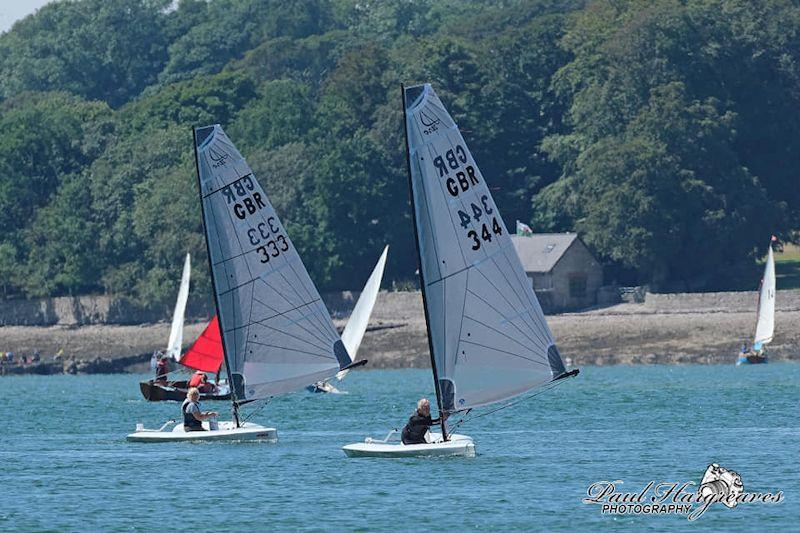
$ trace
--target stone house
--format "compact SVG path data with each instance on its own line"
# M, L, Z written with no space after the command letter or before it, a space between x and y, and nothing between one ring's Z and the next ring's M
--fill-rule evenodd
M543 234L528 236L511 235L511 239L528 277L545 312L556 312L576 310L597 304L597 291L603 284L603 267L594 257L587 247L575 233L561 233Z

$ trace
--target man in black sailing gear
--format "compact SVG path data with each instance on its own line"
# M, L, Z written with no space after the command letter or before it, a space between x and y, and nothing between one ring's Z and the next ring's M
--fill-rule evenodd
M424 398L418 401L415 413L409 418L408 422L404 427L401 435L403 444L422 444L426 443L425 436L431 426L441 424L442 418L431 419L430 410L430 403L428 399ZM448 417L447 413L443 413L442 417L445 421Z
M187 392L187 399L183 402L181 410L183 414L184 426L184 431L205 431L202 425L202 421L218 416L218 413L213 411L201 412L199 400L200 393L197 387L190 387Z

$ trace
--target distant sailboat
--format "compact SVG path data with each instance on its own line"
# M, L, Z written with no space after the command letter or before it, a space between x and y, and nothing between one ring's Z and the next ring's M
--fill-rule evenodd
M216 338L220 339L216 316L210 323L195 343L185 354L181 354L185 321L185 311L188 299L191 271L190 256L187 252L184 264L180 287L173 315L169 340L165 356L188 368L219 375L223 359L221 341L217 340L217 345L208 342L216 331ZM188 388L188 380L184 379L161 381L151 380L140 382L140 390L144 398L150 401L184 401ZM213 392L201 394L201 400L230 400L230 392L226 383L220 383L218 378Z
M190 254L187 253L185 259L180 286L173 315L173 317L166 355L176 361L180 360L183 338L183 332L185 317L185 311L188 299L190 284L191 267Z
M352 362L323 302L266 194L242 156L218 124L195 129L195 151L205 234L226 370L232 389L233 421L219 422L217 429L187 433L179 423L172 431L139 429L127 439L138 441L191 440L272 440L277 439L277 430L240 420L239 407L244 404L300 389L315 381L328 379L343 370L362 365L367 361Z
M458 128L429 84L403 88L408 165L414 225L420 264L420 277L433 375L439 414L467 413L476 408L504 401L578 373L566 370L530 283L526 276L486 182L470 153ZM442 422L442 434L430 433L427 444L390 443L393 431L382 441L371 440L344 446L343 450L349 456L475 455L475 447L471 437L447 432L446 423Z
M201 393L201 400L230 400L230 391L227 381L219 379L223 360L223 351L218 319L215 315L190 348L179 357L178 363L189 369L215 374L218 378L211 383L215 386L214 392ZM187 379L171 380L164 382L152 380L140 382L140 390L145 399L152 401L184 401L189 386Z
M353 363L367 328L372 311L377 298L384 271L389 247L386 245L378 261L366 283L355 305L342 334L342 341ZM330 380L316 382L308 387L309 392L320 392L339 393L340 391L330 383ZM336 375L337 379L342 380L347 374L349 370L343 370Z
M772 245L773 238L770 243L765 268L760 287L757 310L757 317L752 349L749 353L741 353L736 365L766 363L768 359L765 346L772 341L774 333L774 323L776 288L775 266Z

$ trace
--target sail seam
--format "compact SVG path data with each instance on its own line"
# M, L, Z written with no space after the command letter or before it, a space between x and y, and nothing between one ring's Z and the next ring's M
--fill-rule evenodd
M324 344L328 341L324 338L318 337L315 333L319 332L313 332L305 328L301 323L295 322L295 324L317 340ZM273 311L278 311L274 308L259 300L254 297L254 300L261 305Z
M264 322L286 314L294 311L306 306L313 304L315 302L308 302L310 303L303 304L294 308L263 319L259 321L255 321L250 324L261 324ZM237 329L241 329L246 326L238 326L226 331L233 331Z
M525 321L526 314L522 314L519 318L523 319L523 324L525 324L541 343L544 346L548 345L550 341L546 336L544 337L540 335L537 331L534 323ZM516 308L505 296L499 289L480 269L476 269L481 275L501 297L510 308ZM531 342L537 342L532 338L527 336L519 326L512 321L510 323L515 325ZM474 295L489 305L491 305L476 293L473 292ZM506 317L506 314L493 307L500 315ZM541 342L543 338L545 342Z
M268 329L277 332L278 335L284 335L302 343L304 343L324 351L328 350L328 347L323 344L322 346L316 344L310 341L297 336L292 334L286 330L282 330L272 326L262 323L251 323L250 325ZM258 341L251 341L255 343Z
M274 348L291 352L295 352L310 355L316 357L327 359L334 359L330 354L326 352L321 354L320 353L310 352L293 348L263 343L256 341L250 341L254 344L267 347Z
M544 340L534 331L535 338L531 337L513 321L507 322L516 328L530 343L538 344L542 349L549 345L549 341L545 338ZM506 318L505 314L488 302L482 297L467 287L467 292L468 292L477 298L497 313L497 314Z
M470 344L492 350L500 352L526 360L539 365L549 367L549 365L536 360L517 353L511 352L494 347L487 346L473 341L464 339L460 339L460 341L466 344Z

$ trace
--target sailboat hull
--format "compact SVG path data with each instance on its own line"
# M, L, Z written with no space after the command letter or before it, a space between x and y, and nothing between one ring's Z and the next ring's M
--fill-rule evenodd
M407 445L400 443L392 443L381 441L374 441L368 437L363 443L350 444L343 447L344 453L349 457L375 457L392 458L415 457L434 457L453 456L472 457L476 456L475 447L471 437L464 435L456 434L450 435L450 439L444 443L441 439L441 434L432 433L428 435L430 442L423 444L415 444Z
M740 356L736 364L738 366L746 364L765 364L768 362L768 358L766 356L752 355L746 356Z
M157 382L153 380L140 382L140 390L144 398L149 401L185 401L189 383L185 380L181 381L163 381ZM222 393L206 394L201 393L200 401L217 400L230 400L230 392L223 388Z
M245 423L238 429L232 421L218 422L218 429L210 430L207 422L202 422L206 431L199 431L185 432L182 424L178 424L170 431L164 430L146 429L140 426L135 433L127 435L126 439L131 442L152 442L211 441L241 442L250 441L277 442L277 430L252 423Z

